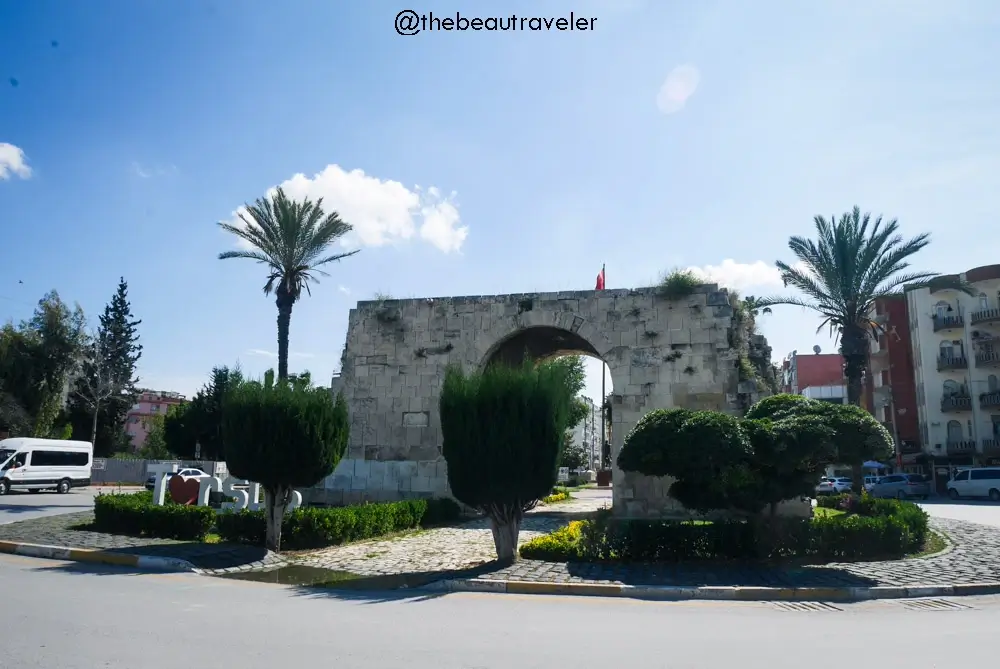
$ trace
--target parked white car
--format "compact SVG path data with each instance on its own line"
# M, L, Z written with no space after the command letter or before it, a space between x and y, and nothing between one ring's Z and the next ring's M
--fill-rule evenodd
M852 479L844 477L834 477L836 478L824 477L816 487L815 491L817 495L833 495L846 493L852 491Z
M967 469L959 472L947 483L947 492L950 498L954 500L962 498L988 498L992 501L1000 501L1000 467L984 467Z
M172 478L176 476L180 476L185 479L192 478L200 479L208 477L209 475L200 469L194 468L184 468L175 473L170 474L167 478ZM146 481L145 486L146 490L153 490L155 487L155 476L149 476Z

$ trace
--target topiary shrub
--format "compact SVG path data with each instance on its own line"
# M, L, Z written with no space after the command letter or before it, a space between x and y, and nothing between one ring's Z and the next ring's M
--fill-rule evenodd
M748 419L774 419L783 414L806 407L815 401L800 395L786 393L773 395L762 399L752 406L746 413L744 417Z
M154 505L151 493L142 492L134 494L125 493L99 494L94 501L94 527L101 532L132 536L201 541L210 532L215 522L215 511L211 508L176 504Z
M843 464L852 466L852 475L855 481L863 481L862 462L869 460L881 460L892 457L894 450L894 442L886 428L864 409L853 405L841 405L808 399L800 396L784 394L763 399L747 411L747 419L766 418L778 420L795 416L803 417L808 416L816 417L833 431L831 446L833 451L829 464Z
M624 471L639 472L649 476L666 476L670 470L668 462L670 451L676 440L681 426L694 412L684 409L675 408L653 410L642 417L626 436L617 459L617 466Z
M461 502L482 512L489 518L498 558L509 561L516 558L517 539L523 514L549 494L556 481L558 460L573 397L563 366L527 362L518 369L496 364L479 373L465 374L458 367L450 367L446 373L441 393L440 408L443 449L452 494Z
M306 384L283 382L271 383L269 378L265 383L247 382L241 384L228 393L223 404L222 429L226 461L230 473L234 476L259 483L264 491L266 524L266 547L279 551L284 514L294 488L312 486L333 472L345 452L349 429L346 402L341 394L332 403L327 389L309 388Z

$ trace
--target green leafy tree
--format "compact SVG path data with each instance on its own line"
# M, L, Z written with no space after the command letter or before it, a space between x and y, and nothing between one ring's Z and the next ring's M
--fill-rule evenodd
M556 482L558 462L573 396L565 367L551 363L536 365L529 361L519 368L493 364L481 373L464 374L458 367L450 367L446 372L440 399L440 410L444 457L448 466L448 480L453 494L459 501L479 510L489 518L498 559L511 562L516 559L517 540L523 515L549 493Z
M155 460L166 459L173 457L166 444L164 427L165 423L165 416L161 414L146 419L147 433L146 440L138 454L142 458Z
M274 293L278 314L278 379L288 378L289 329L293 306L304 290L310 294L309 283L318 281L316 275L328 276L320 267L358 253L358 250L337 254L329 254L330 246L352 230L352 226L341 220L337 212L325 213L322 207L322 197L314 203L307 198L300 201L290 200L280 187L273 194L245 206L245 213L239 213L244 225L240 227L227 223L219 223L220 227L250 245L250 249L229 251L219 254L219 259L242 258L258 261L268 267L268 277L263 289L266 296Z
M279 381L275 383L245 382L230 390L224 398L222 423L227 467L232 475L260 484L264 491L266 524L266 546L272 550L280 550L282 521L294 487L311 487L333 472L346 450L349 426L346 402L341 394L333 403L327 391Z
M868 460L882 460L892 456L894 448L893 439L884 426L865 410L853 405L841 405L814 400L794 395L782 394L763 399L748 411L747 417L779 421L794 417L819 419L832 433L830 440L831 452L827 464L854 464L853 481L860 486L864 479L861 464Z
M617 462L621 469L650 476L675 478L668 492L688 509L703 512L723 510L753 516L768 507L773 518L778 502L810 494L823 467L835 460L837 430L829 419L819 414L785 412L772 418L741 419L711 411L694 412L683 409L660 409L645 415L627 436ZM786 406L803 406L796 402L785 402ZM773 408L783 406L779 401L770 403Z
M82 347L85 340L85 316L79 306L70 309L53 290L40 300L31 318L17 325L7 324L0 331L0 391L5 397L5 411L13 423L25 423L18 432L41 437L58 437L64 433L64 426L57 423L63 408L67 386L79 367Z
M134 318L128 296L128 283L121 277L115 294L105 307L96 331L87 341L81 373L76 381L68 412L75 433L81 438L85 435L94 444L95 452L109 454L123 448L131 450L131 443L125 444L118 437L123 430L127 411L136 401L137 365L142 353L138 330L141 320Z
M561 454L559 460L559 467L566 467L572 470L584 468L589 465L589 454L584 444L577 442L573 437L572 432L567 432L564 437Z
M196 450L199 445L201 457L210 460L221 460L224 452L222 423L223 417L223 404L228 393L245 381L239 366L231 368L223 366L213 368L208 382L195 395L190 402L173 408L167 412L164 425L164 435L168 449L181 457L195 457Z

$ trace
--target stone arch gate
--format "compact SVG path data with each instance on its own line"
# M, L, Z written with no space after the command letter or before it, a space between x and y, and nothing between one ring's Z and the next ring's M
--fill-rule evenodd
M602 359L609 365L612 382L612 461L616 459L625 436L641 416L654 408L679 406L695 409L736 410L738 377L733 311L726 291L707 283L680 300L666 300L653 289L586 291L358 302L350 314L341 375L334 379L333 391L343 390L350 410L351 430L348 452L335 473L308 493L311 501L332 504L448 495L447 470L442 456L438 402L446 365L457 363L468 370L479 369L492 359L517 364L527 351L534 359L560 353L578 353ZM613 502L615 513L632 516L657 516L684 511L664 492L664 482L615 470L613 474Z

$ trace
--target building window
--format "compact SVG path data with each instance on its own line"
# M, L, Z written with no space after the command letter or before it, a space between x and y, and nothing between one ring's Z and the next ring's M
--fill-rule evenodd
M961 389L960 384L952 380L946 380L943 384L943 393L945 398L957 396L961 394Z
M988 392L992 393L1000 390L1000 384L998 384L998 377L992 374L988 376L987 382Z
M963 429L961 423L956 420L950 420L947 424L947 440L950 442L959 442L963 440Z
M155 404L151 406L151 411L154 413L159 413L160 409L160 405L156 404Z

